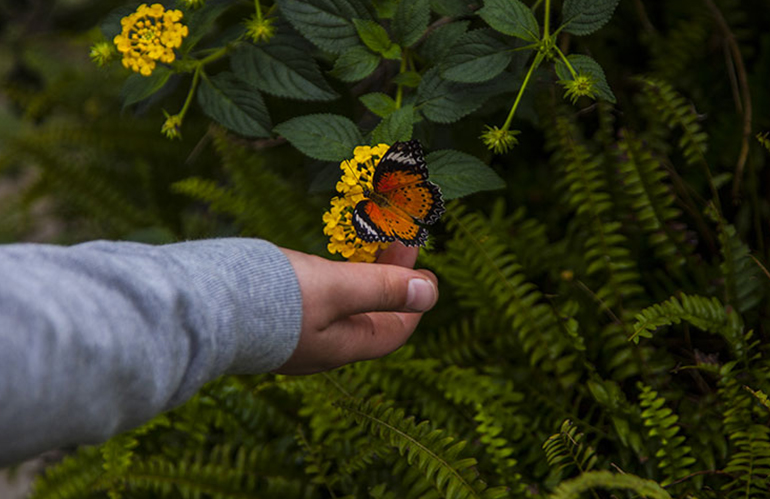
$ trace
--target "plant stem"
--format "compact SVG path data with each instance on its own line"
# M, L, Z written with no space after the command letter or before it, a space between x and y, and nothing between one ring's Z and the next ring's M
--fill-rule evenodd
M509 127L519 103L531 76L536 68L538 67L543 58L542 53L538 52L534 59L532 64L530 67L520 88L514 103L502 128L503 130L507 130Z
M571 76L572 76L573 80L577 78L577 74L573 67L566 56L563 53L557 46L553 46L554 50L556 50L558 54L561 59L565 64L570 72Z
M200 76L203 71L203 64L197 66L195 71L193 75L193 80L189 91L182 109L179 113L179 117L183 120L186 113L191 103L199 82Z
M403 85L399 84L397 87L397 92L396 96L395 105L396 109L400 109L402 104L403 96ZM405 53L405 49L402 49L402 54L401 63L400 67L399 74L403 74L407 68L407 54Z
M551 12L550 6L551 0L545 0L544 15L544 31L543 40L546 41L549 39L550 35L549 31L550 27L550 10Z
M261 10L260 1L259 0L255 0L255 8L258 20L261 21L263 19Z

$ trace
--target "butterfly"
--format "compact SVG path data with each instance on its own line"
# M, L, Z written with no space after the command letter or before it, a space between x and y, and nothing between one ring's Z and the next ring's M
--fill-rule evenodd
M352 218L353 225L359 238L366 242L390 242L398 240L407 246L424 246L429 232L424 226L433 224L444 214L445 209L440 188L428 179L428 172L421 144L416 139L405 142L395 142L387 151L376 166L372 179L372 190L364 190L365 199L356 204Z

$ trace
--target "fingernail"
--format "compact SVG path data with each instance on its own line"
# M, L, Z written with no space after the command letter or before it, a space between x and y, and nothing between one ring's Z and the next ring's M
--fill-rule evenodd
M437 298L436 288L431 281L424 279L414 278L409 281L407 294L406 307L417 312L423 312L431 308L434 304Z

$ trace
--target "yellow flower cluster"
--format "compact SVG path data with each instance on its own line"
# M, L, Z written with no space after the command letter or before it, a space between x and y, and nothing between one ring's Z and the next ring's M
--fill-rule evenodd
M374 262L378 251L387 247L389 243L376 242L368 243L359 239L352 223L353 210L358 202L365 199L364 190L372 190L372 179L376 165L389 148L388 144L380 144L374 147L363 146L355 147L353 159L344 161L340 165L342 176L336 187L339 196L335 197L331 200L331 208L323 214L324 234L330 237L330 241L327 247L330 253L338 253L350 261Z
M122 62L125 67L148 77L156 66L156 62L170 63L174 61L175 55L173 49L181 46L183 38L188 35L188 27L181 24L182 12L178 10L167 10L160 4L156 3L149 7L145 4L140 5L136 12L121 19L122 33L116 36L113 41L123 56Z

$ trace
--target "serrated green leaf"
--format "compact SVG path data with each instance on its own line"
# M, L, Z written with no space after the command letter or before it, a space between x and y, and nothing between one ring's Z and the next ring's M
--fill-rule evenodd
M490 30L483 29L466 33L460 38L452 52L445 58L441 66L443 77L449 80L464 83L475 83L488 81L501 73L512 60L513 54L510 47L502 41L492 35Z
M150 76L146 76L136 73L129 76L124 83L120 93L124 108L141 101L149 97L161 89L167 82L172 74L171 70L162 66L157 66Z
M592 76L595 80L594 88L596 92L596 96L601 99L612 103L616 103L616 99L606 80L605 74L602 68L595 60L588 56L580 54L574 54L567 57L574 70L579 74L586 74ZM566 64L562 60L558 60L555 66L556 73L560 80L573 80L572 76Z
M368 20L353 19L358 35L366 46L375 53L384 54L390 50L393 44L388 35L387 31L377 22Z
M472 7L474 5L466 0L431 0L430 3L431 9L438 14L442 16L457 18L470 15L473 13Z
M406 71L408 72L401 73L397 75L391 80L393 84L401 85L406 86L412 88L416 88L419 84L422 78L420 74L414 71Z
M384 118L378 126L372 131L372 143L375 144L383 143L392 144L397 141L406 141L412 139L413 127L415 112L413 106L409 105L396 110Z
M231 69L239 78L262 91L276 96L304 100L326 101L335 99L339 96L334 92L324 78L315 62L307 52L291 44L291 38L277 38L275 42L257 46L245 43L231 56Z
M229 72L224 72L210 78L203 78L197 93L198 102L205 114L232 131L248 137L269 137L271 126L270 118L261 94Z
M532 42L537 42L540 37L538 24L531 10L523 3L519 0L485 0L483 8L478 11L478 15L484 19L491 27L497 31L506 35L517 37Z
M457 21L441 26L432 31L418 49L421 56L434 65L440 62L450 52L467 30L470 23L469 21Z
M270 137L271 119L261 95L231 73L225 72L210 78L203 78L198 89L198 102L205 115L232 131L248 137Z
M425 157L429 170L431 180L440 185L444 199L448 200L462 197L480 191L500 189L505 187L505 181L489 167L477 158L468 154L454 150L441 150L430 153Z
M399 4L397 8L391 25L396 42L403 47L409 47L418 41L426 30L430 19L430 5L429 0L402 0Z
M562 10L562 14L564 27L564 31L578 36L587 35L596 31L606 24L610 20L620 0L565 0Z
M315 114L293 118L276 126L273 131L286 138L295 147L304 154L315 159L338 162L349 158L356 146L363 144L363 139L356 125L349 119L340 115L328 114Z
M231 6L232 2L227 0L219 0L217 1L208 1L200 8L191 11L187 8L181 22L188 26L189 35L183 39L182 45L179 50L183 54L187 54L203 37L211 32L211 28L219 16L222 14Z
M358 45L350 49L338 57L330 74L339 79L346 82L354 82L359 81L369 75L378 67L381 57Z
M275 0L284 16L296 30L320 48L335 54L340 54L359 43L359 37L352 20L354 18L366 20L372 19L371 14L363 2L352 0Z
M372 3L375 9L378 19L392 19L401 0L373 0Z
M368 110L377 115L384 118L396 110L396 104L394 99L383 93L376 92L363 95L358 99L367 107Z
M517 87L509 76L504 74L494 79L484 83L475 85L458 83L442 79L438 68L433 68L424 74L417 92L418 108L428 120L438 123L452 123L476 110L488 99L506 90L515 91Z

